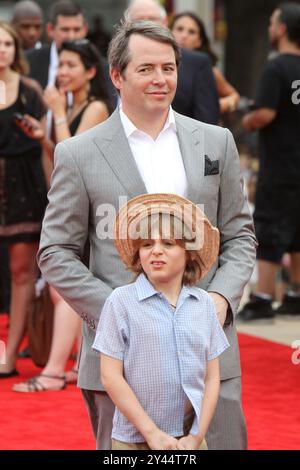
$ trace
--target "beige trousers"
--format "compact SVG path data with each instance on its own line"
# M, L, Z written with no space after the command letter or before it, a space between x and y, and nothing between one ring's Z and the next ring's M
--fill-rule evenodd
M148 443L126 443L112 439L112 450L120 450L124 451L129 450L151 450L147 444ZM208 448L205 440L204 438L198 450L208 450Z
M129 450L151 450L149 446L148 446L146 442L138 443L127 443L112 439L112 450L120 450L124 451ZM186 418L184 422L184 434L185 436L190 433L189 432L191 428L194 418L194 414L192 414L192 415ZM208 450L207 444L205 440L204 438L198 450ZM178 439L180 438L179 436Z

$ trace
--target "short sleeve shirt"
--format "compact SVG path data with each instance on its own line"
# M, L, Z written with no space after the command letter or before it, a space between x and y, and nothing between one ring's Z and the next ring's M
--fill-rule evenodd
M207 362L219 356L229 345L217 318L212 300L206 292L196 287L182 287L175 312L163 294L155 290L144 274L141 274L133 284L117 288L108 298L102 310L93 348L97 351L123 362L125 379L133 390L143 408L160 429L172 436L183 436L183 426L186 401L190 400L195 412L195 418L191 432L195 434L198 432L204 388L204 384ZM144 438L132 424L116 409L114 417L112 437L123 442L143 442Z

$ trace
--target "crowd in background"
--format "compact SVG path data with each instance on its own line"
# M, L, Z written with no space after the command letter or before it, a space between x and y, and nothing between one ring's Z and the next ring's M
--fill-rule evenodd
M1 367L1 378L10 377L18 374L16 367L20 344L27 330L27 318L35 293L35 285L40 275L36 263L36 255L53 164L55 144L85 131L106 120L119 102L110 82L106 54L110 36L104 29L100 14L95 20L92 31L88 31L88 27L81 7L68 0L56 1L52 6L46 22L42 11L34 1L24 0L16 4L10 24L0 21L0 79L6 84L6 103L0 105L0 310L9 313L9 333L6 365ZM218 67L218 58L212 47L204 22L195 12L181 12L168 18L162 7L158 20L170 28L182 49L182 62L179 72L177 93L173 105L174 110L207 123L217 125L234 122L231 128L235 136L262 129L255 120L252 125L245 119L243 129L239 92L226 79ZM50 293L54 308L53 338L48 360L44 366L38 385L33 381L15 385L14 389L20 392L33 391L41 387L47 390L60 390L77 379L77 361L71 370L65 370L75 342L80 342L81 319L52 287ZM256 145L252 148L245 144L240 147L242 172L248 187L249 201L254 212L255 196L260 154ZM244 314L244 320L264 318L266 307L268 319L276 315L270 304L270 298L274 299L274 288L258 287L262 295L255 298ZM300 277L299 260L296 256L290 272L285 268L286 279L292 282L292 293L285 299L292 307L292 313L300 313ZM144 19L158 21L145 13L145 3L137 0L130 10L134 20ZM294 229L290 235L291 253L285 265L289 265L299 247L293 241L299 229L295 218ZM300 56L300 32L297 37L292 39L298 46L292 51L283 49L283 53ZM294 193L289 197L296 198L299 191L299 181L293 179ZM296 177L300 155L290 146L294 156ZM279 250L278 258L266 261L280 264L285 253ZM258 275L266 276L270 285L272 275L266 269ZM273 174L266 170L264 177L271 185ZM43 34L47 36L47 44L40 43ZM299 110L293 117L299 124ZM260 107L268 107L268 102L261 101ZM270 86L280 87L281 85L270 81ZM291 143L295 140L294 135L288 134ZM288 185L295 169L291 168ZM283 191L279 183L277 191ZM290 248L282 243L282 248ZM293 65L285 64L286 69ZM260 195L262 182L260 177Z

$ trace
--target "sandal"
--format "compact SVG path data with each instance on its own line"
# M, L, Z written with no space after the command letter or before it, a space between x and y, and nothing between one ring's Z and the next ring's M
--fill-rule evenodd
M39 392L54 391L58 391L62 390L66 388L66 380L65 376L59 376L43 374L35 376L25 382L17 384L13 386L12 390L16 392L30 393ZM43 377L62 381L62 385L58 387L46 387L41 383L40 378L44 378Z
M77 383L78 377L78 369L72 368L72 369L66 372L65 375L66 383L69 384Z

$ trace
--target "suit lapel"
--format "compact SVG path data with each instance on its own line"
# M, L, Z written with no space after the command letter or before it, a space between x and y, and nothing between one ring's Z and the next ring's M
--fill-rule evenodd
M105 138L95 138L95 143L102 154L113 171L116 177L120 182L129 196L134 197L141 194L146 194L147 190L138 170L127 139L122 126L118 110L116 110L105 124L106 126Z
M47 87L48 81L49 70L50 60L50 47L46 49L44 55L42 56L42 60L43 64L40 64L41 78L41 83L43 83L42 87L45 88Z
M44 90L47 87L48 83L49 68L50 62L50 53L51 47L49 46L45 46L41 51L38 60L38 64L35 64L35 78L38 80Z
M95 143L109 165L129 196L134 197L138 195L147 193L145 185L140 175L122 126L118 111L117 109L105 123L105 137L99 137L95 138ZM178 134L178 138L188 183L187 198L195 202L199 202L199 197L200 189L204 175L204 134L202 129L198 126L181 118L176 112L175 114L176 123Z
M188 185L187 198L194 202L198 202L199 198L200 189L204 175L204 133L200 126L195 126L193 123L191 126L187 125L186 119L182 120L180 116L176 112L175 115L179 143L187 178Z

